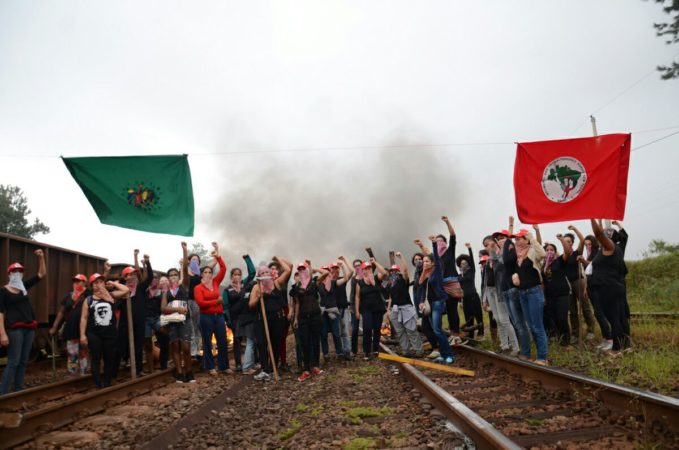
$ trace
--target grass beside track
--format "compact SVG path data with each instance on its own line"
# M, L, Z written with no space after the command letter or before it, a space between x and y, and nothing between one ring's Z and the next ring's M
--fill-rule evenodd
M554 366L559 366L603 380L648 390L679 398L679 319L669 320L642 318L632 318L631 330L633 345L632 352L623 354L621 358L611 359L597 352L595 347L602 340L597 324L596 329L596 339L566 349L550 341L549 346L549 361ZM679 312L679 253L675 253L626 263L630 272L627 277L628 295L631 312ZM480 348L495 350L496 348L490 340L490 333L486 331L487 340L480 344ZM488 317L484 314L488 331ZM533 358L536 350L533 346Z

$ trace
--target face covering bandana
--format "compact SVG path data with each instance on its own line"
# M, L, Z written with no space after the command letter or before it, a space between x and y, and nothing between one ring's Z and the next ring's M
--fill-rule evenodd
M442 257L448 248L448 247L446 243L442 241L437 241L437 251L439 256Z
M12 272L9 276L9 286L21 291L26 296L27 292L22 280L23 278L23 272Z
M200 270L199 263L197 259L194 259L190 261L188 269L191 275L198 275L200 274Z

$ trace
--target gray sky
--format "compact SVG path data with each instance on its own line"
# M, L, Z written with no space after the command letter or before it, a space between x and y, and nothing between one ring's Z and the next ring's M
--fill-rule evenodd
M0 3L0 183L20 185L34 213L53 230L38 240L107 257L114 261L130 261L133 247L149 253L160 268L176 263L180 237L152 234L102 225L57 156L78 156L188 153L193 176L196 211L196 236L188 242L220 240L228 264L240 264L240 255L249 250L258 261L280 251L297 260L305 255L324 263L341 253L353 259L366 244L384 253L391 248L413 253L412 238L445 231L440 215L450 214L461 242L470 241L477 249L484 234L505 226L507 216L515 211L512 178L516 142L591 135L588 114L596 114L600 133L633 132L633 148L659 138L674 130L634 132L679 126L679 81L661 81L655 73L606 104L679 51L655 36L652 23L667 20L658 4L637 0L579 1L407 2L395 1L159 2L28 2L7 0ZM627 256L636 259L654 237L676 242L678 135L632 153L625 224L631 236ZM547 240L565 229L567 223L544 226ZM578 222L586 233L590 225Z

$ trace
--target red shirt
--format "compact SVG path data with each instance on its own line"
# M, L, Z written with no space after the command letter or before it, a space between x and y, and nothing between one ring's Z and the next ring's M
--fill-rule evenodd
M194 297L199 307L202 314L223 314L223 304L217 303L217 299L221 296L219 288L225 276L226 272L226 266L221 256L217 256L217 261L219 265L219 272L212 280L213 290L208 289L202 282L194 287Z

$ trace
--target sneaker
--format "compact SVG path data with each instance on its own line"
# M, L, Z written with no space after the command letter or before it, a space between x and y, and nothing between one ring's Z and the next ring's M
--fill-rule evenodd
M455 358L451 356L447 357L446 356L444 363L448 365L453 364L455 360Z
M485 339L485 335L478 335L476 339L478 341L484 341Z
M254 380L259 381L270 381L272 376L262 370L261 372L253 377Z
M208 369L208 374L211 375L217 375L217 370L215 369L210 369L209 371Z
M223 374L229 375L234 374L234 370L230 368L225 369L227 370L219 371Z
M439 357L440 357L440 355L439 351L435 350L434 350L426 357L429 359L435 359Z
M287 364L280 364L279 369L279 371L289 373L291 370L289 365Z
M310 372L306 371L305 371L297 378L299 382L303 382L310 378L311 376Z
M445 363L445 359L443 357L439 356L433 360L433 363L441 364Z
M188 372L188 373L184 375L184 381L190 383L196 383L196 381L193 372Z
M603 339L600 343L600 344L595 347L597 348L595 349L600 350L609 343L608 342L606 339Z
M416 352L413 354L413 358L420 359L424 357L424 352L420 351L421 352Z
M586 335L585 339L588 341L593 340L595 338L595 334L591 332L588 332Z
M175 381L176 383L180 383L180 384L184 383L185 379L185 375L183 374L175 373L174 375Z
M236 372L241 372L242 370L242 366L240 365L236 365L236 369L235 367Z
M613 340L607 340L605 344L599 349L603 352L607 352L612 350L613 344Z
M537 365L544 366L548 366L548 361L546 360L537 359L533 362Z
M317 367L315 367L312 369L312 373L315 375L320 375L324 373L324 371Z

